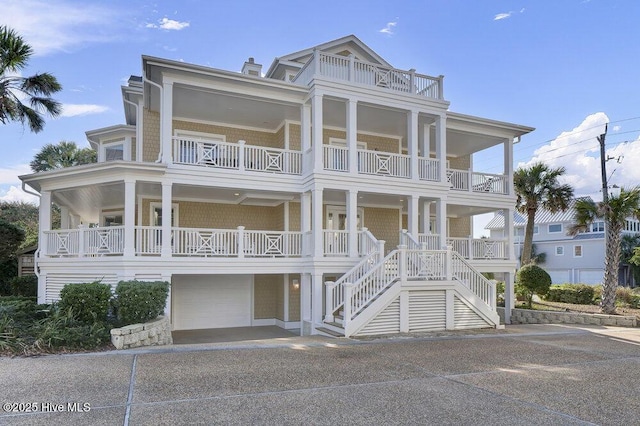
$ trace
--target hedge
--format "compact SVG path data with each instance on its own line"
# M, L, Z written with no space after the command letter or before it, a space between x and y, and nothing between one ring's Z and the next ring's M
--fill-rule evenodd
M146 282L134 281L122 281L118 283L115 293L114 305L119 325L128 325L138 323L142 323L153 320L163 313L165 307L169 289L169 283L164 281Z
M552 285L547 293L546 300L553 302L558 302L578 304L593 304L594 300L595 290L594 286L583 284L564 284L560 285Z
M33 297L37 297L38 285L38 279L36 275L25 275L25 276L13 278L10 282L11 294L15 296Z
M96 322L106 322L109 311L112 294L110 285L97 282L92 283L70 284L65 285L60 293L59 309L63 312L67 312L70 308L75 318L82 323L87 324L92 324Z

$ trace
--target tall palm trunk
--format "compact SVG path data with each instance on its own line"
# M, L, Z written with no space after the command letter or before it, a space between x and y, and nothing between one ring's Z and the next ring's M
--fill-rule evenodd
M521 266L523 266L530 263L532 254L532 242L534 230L536 209L528 208L527 213L528 218L525 231L525 235L521 259Z
M604 278L601 301L601 309L603 313L610 314L615 312L616 291L618 284L618 268L621 250L620 243L621 238L622 224L614 223L609 223L607 229L607 235Z

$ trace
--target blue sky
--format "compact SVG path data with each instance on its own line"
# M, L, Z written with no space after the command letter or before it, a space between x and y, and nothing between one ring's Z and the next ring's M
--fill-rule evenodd
M0 22L18 30L36 51L24 75L46 71L56 74L65 89L55 97L65 105L65 116L48 121L44 131L34 136L18 124L0 126L0 199L24 199L17 176L28 172L28 163L43 144L71 140L88 147L84 131L124 122L120 89L130 74L141 75L141 54L157 56L218 68L238 71L250 55L266 70L273 58L353 33L398 69L415 68L420 74L445 75L444 93L453 111L536 127L515 147L515 166L537 159L568 168L568 181L575 185L577 194L598 196L599 170L596 136L602 132L604 122L610 122L606 145L610 155L621 159L607 163L612 184L630 186L640 182L640 83L639 79L640 35L637 30L640 4L637 0L501 0L365 1L281 2L225 1L78 1L2 0ZM489 155L476 160L477 170L501 173L501 159Z

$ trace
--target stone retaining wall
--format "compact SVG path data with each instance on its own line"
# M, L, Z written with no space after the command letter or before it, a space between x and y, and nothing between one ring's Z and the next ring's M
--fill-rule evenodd
M580 324L627 327L637 327L637 317L631 316L578 313L570 312L548 311L521 309L513 309L511 316L511 324ZM504 322L504 308L497 308L502 322Z
M153 321L141 324L134 324L119 328L115 328L111 330L111 340L116 349L126 349L144 346L163 345L172 344L171 326L168 317L160 317Z

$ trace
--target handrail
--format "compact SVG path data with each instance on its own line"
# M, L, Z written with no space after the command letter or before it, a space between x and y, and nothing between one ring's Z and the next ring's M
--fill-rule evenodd
M468 288L495 311L496 305L496 291L494 283L486 278L468 263L459 253L452 251L451 260L451 264L452 278L459 282Z

